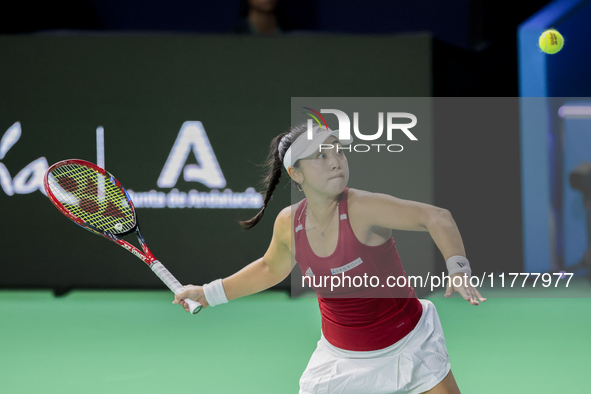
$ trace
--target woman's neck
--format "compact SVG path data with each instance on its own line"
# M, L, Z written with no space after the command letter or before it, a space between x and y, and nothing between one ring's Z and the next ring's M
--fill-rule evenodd
M340 199L340 195L335 196L337 197L329 198L317 196L313 196L307 197L307 214L310 219L315 223L321 223L327 220L330 216L334 214Z

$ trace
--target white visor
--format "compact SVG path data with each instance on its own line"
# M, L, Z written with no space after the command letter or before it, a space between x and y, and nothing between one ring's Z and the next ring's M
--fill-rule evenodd
M312 138L308 140L308 131L305 132L298 137L295 142L292 143L285 154L283 160L284 167L287 169L293 165L298 160L310 156L315 152L319 151L321 145L331 136L339 137L339 130L333 130L314 126L312 129ZM348 139L339 139L339 142L344 146L348 145L353 142L351 137Z

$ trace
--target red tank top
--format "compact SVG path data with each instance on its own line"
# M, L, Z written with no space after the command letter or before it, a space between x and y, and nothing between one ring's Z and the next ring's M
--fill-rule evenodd
M337 247L329 257L319 257L312 250L309 244L305 228L305 211L308 200L302 200L295 213L294 228L296 253L295 258L306 280L317 291L322 320L322 330L325 337L332 345L342 349L354 351L369 351L381 349L392 345L411 332L418 322L422 313L422 306L411 286L391 287L386 284L389 276L396 278L405 275L393 238L378 246L368 246L361 243L354 234L348 219L348 187L340 196L338 211L339 225ZM339 276L342 283L331 290L331 280L333 285L338 284L332 276ZM360 281L365 277L365 282Z

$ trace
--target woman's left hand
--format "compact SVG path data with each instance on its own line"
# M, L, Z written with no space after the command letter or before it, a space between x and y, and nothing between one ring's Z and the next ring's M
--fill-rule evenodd
M482 302L486 301L486 298L482 297L476 288L473 287L470 283L469 277L464 273L456 273L458 274L451 275L448 286L445 295L446 299L447 298L451 297L454 291L458 292L462 297L468 301L473 305L479 305L479 300ZM461 283L460 286L455 286L453 279L457 277L461 277ZM456 279L456 285L460 280Z

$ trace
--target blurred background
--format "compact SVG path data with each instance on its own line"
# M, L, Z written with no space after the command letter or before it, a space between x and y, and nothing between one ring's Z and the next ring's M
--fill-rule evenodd
M585 133L585 98L591 90L587 52L589 36L584 20L590 11L589 1L535 1L524 3L476 1L367 2L319 0L253 0L206 3L191 1L23 1L2 15L0 43L1 140L0 153L0 205L2 222L20 224L1 227L3 268L0 285L10 288L50 288L60 295L72 288L156 288L160 285L150 272L119 261L133 260L99 238L80 233L47 202L40 183L46 166L72 156L105 165L133 193L149 246L182 279L198 278L204 282L230 274L263 254L270 238L274 214L290 203L287 182L280 187L265 221L248 233L241 231L236 221L252 217L260 207L260 178L270 139L290 126L291 97L436 97L428 116L433 116L433 139L427 163L431 190L422 200L451 210L460 229L470 258L478 262L476 272L554 272L581 263L587 247L588 233L583 191L567 184L571 172L587 160ZM541 53L536 38L548 27L559 28L567 38L564 50L552 56ZM188 176L183 166L209 167L203 160L203 149L211 150L221 171L213 183ZM444 269L440 253L433 248L429 269ZM176 154L184 165L166 174L164 169ZM413 196L416 181L401 186L399 196ZM220 194L250 201L228 205ZM468 110L466 98L476 98L478 104ZM491 240L497 240L504 246L490 248ZM60 264L44 264L49 256ZM576 112L558 111L565 105ZM289 289L288 280L277 287Z
M232 273L260 256L268 246L274 214L290 203L288 182L280 187L264 222L248 233L241 231L236 221L252 217L260 207L260 178L270 139L290 126L290 100L294 97L433 97L431 138L426 162L430 190L421 200L451 210L462 233L469 257L478 262L475 273L511 271L554 272L582 263L588 237L584 190L568 184L570 173L589 159L586 148L586 97L591 90L589 72L589 33L584 21L590 10L589 2L571 0L522 2L454 1L385 2L265 0L204 2L186 1L21 1L2 14L0 45L0 134L0 206L2 223L20 223L0 228L2 243L0 285L9 288L50 288L60 295L72 288L158 288L162 285L147 271L121 262L134 260L99 238L80 233L47 202L40 185L46 166L66 158L81 158L104 165L132 192L150 249L184 280L205 282ZM548 26L562 30L567 45L558 55L541 53L536 39ZM213 182L187 175L184 167L209 168L221 168ZM398 188L400 197L410 196L423 180L420 176ZM427 267L441 271L444 263L435 247ZM422 248L403 250L405 260L418 259ZM177 156L182 166L165 173L166 163ZM215 164L198 159L208 150L213 151ZM231 196L242 203L228 204L221 196ZM49 256L60 264L44 264ZM289 289L288 280L277 287Z
M526 2L499 1L455 0L443 2L424 0L410 2L369 0L364 2L327 0L262 0L252 2L257 9L274 13L281 33L324 35L344 34L351 35L380 35L429 33L433 40L434 76L432 93L436 96L506 96L513 97L518 95L516 30L519 25L547 4L549 0L534 0ZM8 12L3 13L0 33L6 34L30 34L75 35L92 33L102 35L156 34L163 35L217 35L237 32L243 34L253 33L244 21L248 14L248 0L225 0L216 2L147 0L143 1L126 0L118 1L96 0L85 1L63 0L50 3L34 0L14 3ZM384 48L385 53L397 48Z
M270 241L275 215L292 202L289 183L283 178L261 223L246 233L237 222L253 217L260 210L262 169L271 139L302 118L302 107L324 108L332 102L355 111L357 103L393 103L392 112L409 103L420 104L420 143L382 172L396 180L383 188L396 196L430 203L450 210L459 228L475 274L574 272L573 291L558 294L554 288L486 289L487 304L469 309L462 299L437 299L443 292L416 291L432 298L439 310L456 377L464 393L588 391L584 377L589 350L588 332L591 225L591 33L591 0L520 1L454 0L379 1L325 0L222 0L211 2L180 0L24 0L4 5L0 18L0 327L0 391L15 393L57 392L118 393L185 390L188 376L200 392L296 393L297 382L319 337L320 319L315 299L289 298L289 278L271 291L237 300L191 319L169 305L173 295L136 257L74 225L51 205L42 188L43 175L50 164L73 157L104 165L131 193L149 248L183 283L202 284L231 274L263 255ZM426 232L394 235L407 273L443 272L446 264ZM554 56L541 52L537 37L551 26L564 34L566 46ZM358 166L349 186L356 187L365 176ZM363 130L375 129L376 121L364 119ZM157 367L159 375L143 366Z

